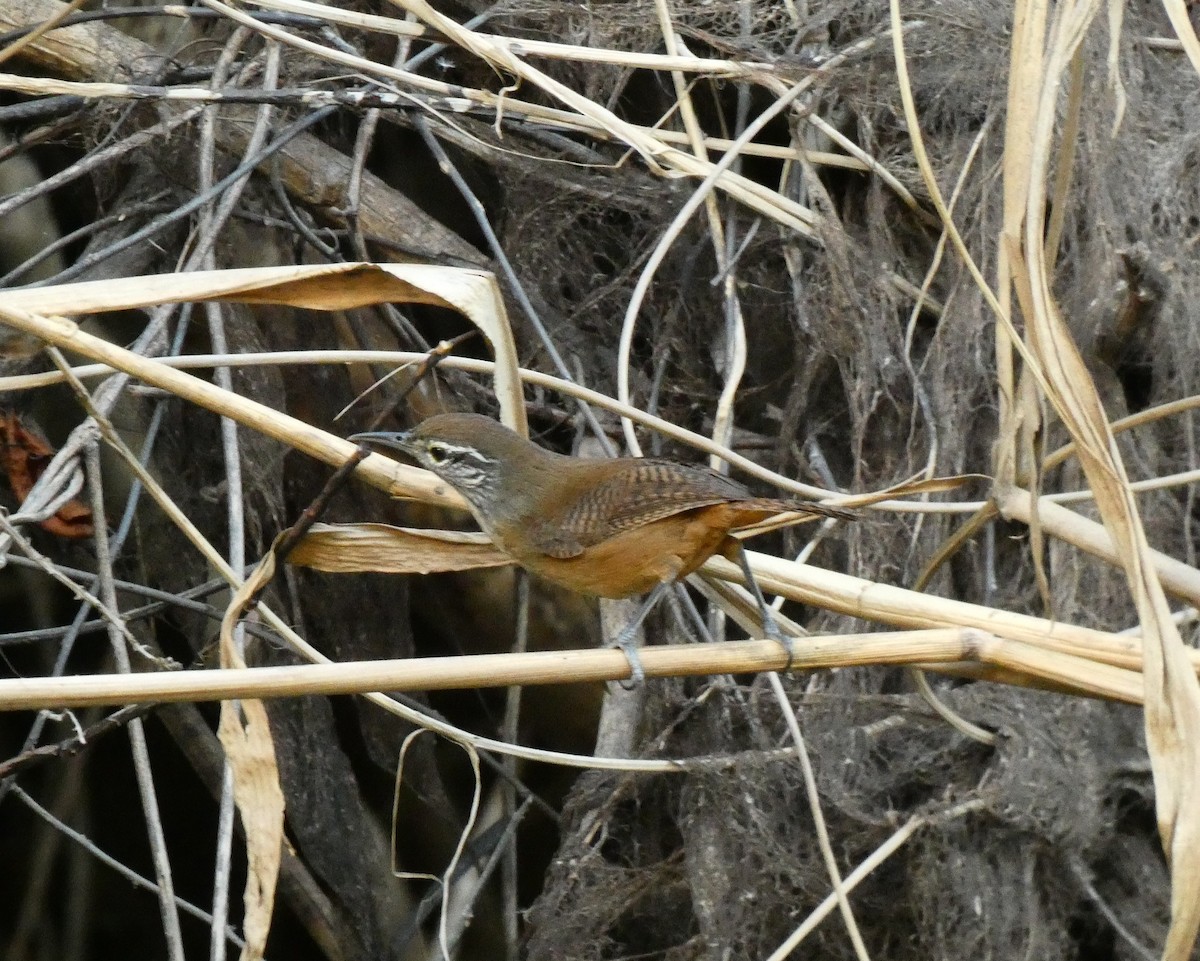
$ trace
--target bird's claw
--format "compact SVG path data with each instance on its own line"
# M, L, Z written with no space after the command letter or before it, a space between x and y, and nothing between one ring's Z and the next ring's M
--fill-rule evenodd
M792 669L795 653L795 639L790 635L784 633L771 613L771 608L765 607L762 627L765 638L779 643L784 649L787 655L787 660L782 670L785 674Z
M620 649L627 659L630 669L630 677L619 681L620 686L625 690L629 691L634 690L644 684L646 675L638 650L632 639L620 638L615 645Z

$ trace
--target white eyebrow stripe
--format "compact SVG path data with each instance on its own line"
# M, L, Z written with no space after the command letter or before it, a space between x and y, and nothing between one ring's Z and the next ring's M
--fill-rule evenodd
M428 441L426 446L429 451L439 450L444 453L447 458L452 457L459 458L463 461L470 460L477 466L472 469L481 471L494 463L493 459L485 455L473 447L455 444L440 440Z
M478 456L478 451L471 447L456 445L445 441L435 440L428 442L427 446L431 449L436 448L440 448L448 452L463 454L469 454Z

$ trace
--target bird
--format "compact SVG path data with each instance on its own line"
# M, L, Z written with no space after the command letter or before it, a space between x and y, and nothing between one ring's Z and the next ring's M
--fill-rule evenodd
M349 440L404 453L459 492L481 528L501 551L528 571L580 594L617 599L647 593L645 601L616 642L626 655L635 684L645 676L632 641L637 628L664 593L717 553L740 564L760 610L765 635L783 644L791 656L791 642L779 630L751 572L743 545L732 533L785 511L849 520L855 517L852 511L811 501L756 497L740 483L707 467L651 458L582 459L547 450L487 416L471 413L443 413L427 418L411 431L355 433Z

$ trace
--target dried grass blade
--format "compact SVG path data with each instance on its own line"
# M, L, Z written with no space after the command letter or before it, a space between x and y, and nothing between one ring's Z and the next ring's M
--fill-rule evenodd
M1125 471L1096 388L1051 293L1053 280L1045 246L1046 191L1061 83L1090 23L1101 7L1100 0L1059 5L1046 59L1033 136L1021 248L1009 243L1015 284L1026 320L1030 347L1038 363L1047 395L1078 445L1079 458L1126 573L1144 635L1145 725L1155 785L1159 831L1172 870L1172 918L1162 956L1170 961L1182 961L1190 955L1200 924L1200 687L1166 602Z
M289 555L288 563L328 572L374 572L423 574L511 565L513 560L493 546L487 536L481 533L403 528L379 523L343 524L338 525L317 523Z

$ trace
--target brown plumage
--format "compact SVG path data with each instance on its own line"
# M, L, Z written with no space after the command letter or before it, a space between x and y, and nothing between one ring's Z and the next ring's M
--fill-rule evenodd
M685 577L716 553L736 560L741 545L730 533L788 511L850 519L852 512L805 501L753 497L743 485L704 467L663 460L631 458L586 461L545 450L489 418L472 414L443 414L431 418L405 434L370 434L357 437L404 451L459 491L496 545L526 569L579 593L612 598L627 597Z

